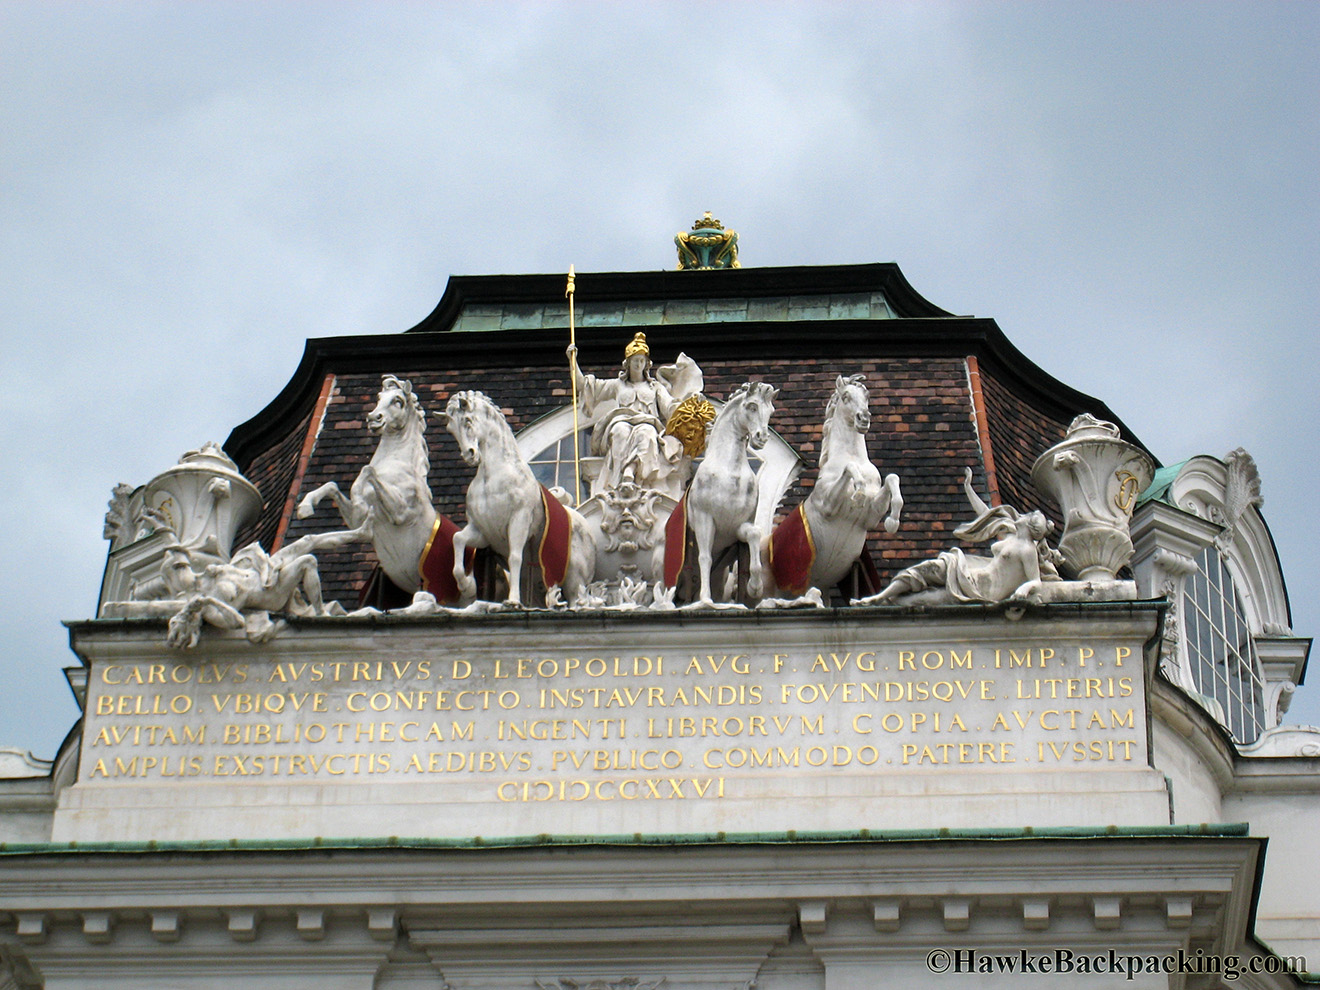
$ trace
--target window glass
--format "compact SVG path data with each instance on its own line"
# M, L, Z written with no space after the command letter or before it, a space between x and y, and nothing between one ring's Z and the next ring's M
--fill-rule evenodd
M1264 730L1263 679L1248 623L1230 574L1215 547L1208 547L1197 557L1197 571L1186 580L1183 600L1184 626L1191 670L1199 691L1219 702L1222 707L1229 732L1238 743L1249 744Z
M529 464L538 482L549 488L560 487L569 492L575 492L574 477L574 444L571 428L569 434L546 447L529 460ZM589 429L581 429L579 433L579 442L578 453L580 457L589 457ZM584 481L582 488L585 495L589 487Z

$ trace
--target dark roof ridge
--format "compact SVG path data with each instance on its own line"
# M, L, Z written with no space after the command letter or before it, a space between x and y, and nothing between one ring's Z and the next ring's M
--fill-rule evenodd
M935 318L955 316L925 299L909 283L895 262L845 265L788 266L688 271L666 270L634 272L576 273L576 288L579 300L595 302L616 302L625 300L789 296L882 292L899 318ZM435 310L405 333L449 331L465 305L488 303L546 303L564 299L567 273L559 274L487 275L452 275Z

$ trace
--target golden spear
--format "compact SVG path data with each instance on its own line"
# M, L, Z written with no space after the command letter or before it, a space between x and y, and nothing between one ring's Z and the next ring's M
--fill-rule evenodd
M575 288L575 275L574 266L570 265L567 280L566 296L569 301L570 341L571 346L570 367L570 374L572 393L574 462L575 468L575 506L580 507L581 503L579 429L577 383L576 385L577 373L574 302Z

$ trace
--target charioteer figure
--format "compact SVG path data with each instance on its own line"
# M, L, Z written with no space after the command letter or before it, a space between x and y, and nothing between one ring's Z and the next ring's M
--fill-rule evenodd
M591 421L590 455L602 458L591 485L591 495L599 495L627 484L643 489L653 489L677 496L686 478L682 468L686 447L679 437L666 433L666 426L685 399L699 395L704 383L701 372L694 361L682 353L674 364L662 368L654 375L645 333L637 332L626 348L620 370L614 378L601 378L581 372L576 363L576 345L570 344L567 350L583 410Z

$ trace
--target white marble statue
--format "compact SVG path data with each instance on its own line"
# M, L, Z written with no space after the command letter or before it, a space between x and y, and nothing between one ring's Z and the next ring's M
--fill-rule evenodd
M271 620L270 611L295 616L344 615L343 608L323 600L315 551L343 546L357 539L352 532L307 535L270 554L257 542L250 543L223 561L216 561L206 548L191 547L179 541L169 519L158 513L153 516L158 532L172 540L164 548L156 576L135 586L132 601L116 602L112 614L122 617L169 618L168 645L186 650L198 644L203 623L225 630L244 630L252 642L265 642L278 632L284 623Z
M595 539L582 517L537 482L503 414L486 395L477 391L463 391L451 396L445 413L446 427L458 443L463 460L477 471L466 494L467 526L453 535L454 577L465 600L476 595L475 581L463 571L462 562L469 547L489 547L507 560L509 588L506 603L514 607L523 605L522 569L528 551L535 555L547 588L547 600L553 602L561 585L570 606L582 601L593 576L596 557Z
M579 371L574 344L567 351L582 407L592 426L589 453L604 460L592 482L591 493L595 496L629 483L642 490L655 489L677 498L686 480L684 446L677 437L664 435L667 421L682 401L701 392L704 378L695 361L681 353L674 365L664 366L654 374L645 335L638 331L626 348L621 370L616 377L601 378Z
M170 617L167 641L171 647L190 649L199 641L202 623L229 630L244 629L253 642L266 641L280 628L269 617L271 611L298 616L327 615L314 550L327 546L323 536L308 536L289 544L270 555L256 541L236 552L228 563L207 565L199 572L194 569L190 555L181 545L170 548L162 565L161 581L172 600L183 603L177 612Z
M716 556L738 542L747 544L749 551L748 597L759 600L764 585L761 564L761 531L754 521L758 500L758 479L748 457L749 448L759 450L769 439L769 425L777 390L767 382L746 382L730 397L713 422L707 442L706 453L677 512L686 511L686 527L696 551L699 582L698 602L713 606L711 570ZM666 583L673 584L677 574L671 563L676 548L666 547Z
M381 438L369 463L362 468L346 497L335 482L326 483L305 496L298 505L298 518L310 518L323 498L332 498L348 530L343 532L344 542L370 541L387 577L403 591L415 591L423 584L419 567L438 520L427 481L429 458L424 434L425 415L409 382L387 374L383 379L376 406L366 415L367 428Z
M845 577L862 552L869 533L882 529L891 534L898 530L903 504L899 478L895 473L883 476L869 458L865 436L870 427L869 399L862 374L837 377L834 392L826 407L817 479L806 500L784 517L763 546L764 563L776 589L782 593L803 596L812 588L828 590Z
M853 601L853 605L989 603L1032 598L1043 581L1057 581L1058 554L1044 541L1054 525L1039 511L1023 513L1006 504L990 508L976 493L971 485L972 471L966 469L963 488L977 517L953 531L956 538L973 543L991 542L990 557L967 555L956 547L902 571L878 594Z

